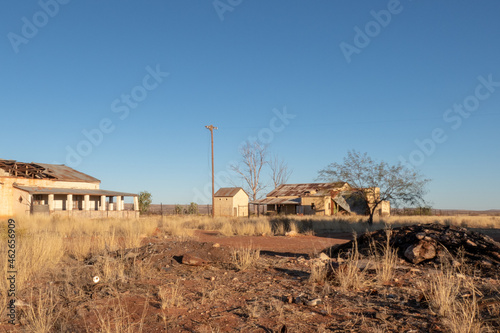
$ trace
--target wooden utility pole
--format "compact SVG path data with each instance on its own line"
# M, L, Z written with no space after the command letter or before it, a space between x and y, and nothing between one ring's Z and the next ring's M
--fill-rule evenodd
M204 126L211 131L211 149L212 177L212 218L216 217L215 216L214 205L214 151L213 134L213 130L216 129L216 130L219 128L212 126L214 125L212 125Z

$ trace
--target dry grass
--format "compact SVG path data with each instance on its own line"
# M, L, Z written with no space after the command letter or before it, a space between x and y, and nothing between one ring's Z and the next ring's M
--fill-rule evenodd
M158 286L158 295L161 305L161 309L166 309L172 307L177 307L181 305L183 300L182 289L180 285L179 280L177 280L170 286Z
M483 332L486 326L480 318L477 298L478 290L475 285L473 278L464 275L460 273L450 264L443 264L440 270L436 271L429 275L429 279L425 282L421 281L419 285L428 301L430 309L439 315L443 324L452 332L461 333L472 332Z
M390 246L390 238L392 233L391 229L386 229L386 240L384 244L378 247L373 242L371 245L373 255L375 259L375 268L376 272L377 282L384 284L389 282L393 279L397 262L398 261L397 250Z
M239 270L244 270L251 267L255 265L260 257L260 249L254 249L250 246L248 247L243 247L239 249L233 249L231 253L232 262L235 267Z
M252 302L247 302L243 308L245 314L250 318L259 318L263 311L264 311L263 306L256 301L250 301Z
M101 283L112 289L123 283L133 279L151 279L156 273L147 261L135 262L116 255L113 251L141 246L145 237L160 233L183 240L192 237L196 229L219 231L222 235L281 235L288 231L295 231L302 234L312 234L326 231L333 232L357 230L361 232L368 230L365 217L340 218L324 217L250 218L168 217L159 218L153 217L125 220L96 220L35 216L16 218L16 259L18 299L29 300L30 305L22 310L23 326L30 332L46 332L60 329L68 309L60 310L62 299L77 299L85 293L75 287L75 281L82 278L81 272L65 273L68 263L75 262L83 267L83 261L92 257L98 259L93 266L82 268L101 278ZM462 279L451 267L443 267L442 271L433 274L422 288L425 292L432 310L440 316L444 327L454 332L478 332L486 327L479 315L475 286L472 279ZM143 321L133 320L121 299L113 295L104 308L96 302L96 318L101 332L136 332L142 330ZM372 229L397 226L409 224L434 222L480 228L489 228L500 225L500 217L393 217L376 220ZM360 269L360 256L355 244L347 259L334 272L334 283L342 290L358 290L370 283L365 269ZM391 281L396 261L395 252L387 244L376 250L377 281L383 283ZM162 309L181 306L183 301L183 290L177 281L171 285L159 287L157 293ZM233 265L240 271L257 265L261 251L248 247L234 250L231 255ZM323 264L311 267L310 282L315 283L326 282L327 266ZM55 280L67 289L43 291L33 288L34 282ZM7 279L2 279L0 283L0 315L5 318ZM251 318L257 318L264 312L262 303L248 304L246 310ZM3 245L0 249L0 266L7 276L7 247ZM212 301L217 295L218 289L214 287L203 292L202 303ZM281 317L284 309L279 302L267 304L270 309ZM1 227L0 238L6 240L6 227ZM465 291L470 297L462 297Z
M186 221L186 219L179 217L162 217L160 226L163 231L174 238L178 238L182 240L185 240L193 237L194 233L193 227L189 225L190 221Z
M348 258L345 262L341 263L339 267L333 270L334 276L334 280L340 288L340 289L344 291L351 290L358 290L364 286L368 283L367 270L368 265L367 263L364 269L360 269L360 255L358 251L358 245L356 239L356 235L354 235L354 242L353 247L349 254ZM343 260L339 258L339 262L342 262Z
M500 216L403 216L375 217L373 225L369 226L367 223L367 217L362 216L291 216L287 218L296 223L300 231L307 230L313 230L316 234L324 232L343 232L350 233L354 232L361 233L366 231L370 231L383 229L389 226L393 228L421 223L437 223L443 225L452 225L478 229L494 229L500 227Z
M147 309L147 300L146 300L142 315L138 322L134 322L128 310L123 303L119 296L114 297L116 298L110 300L106 305L108 311L102 311L95 309L94 311L97 318L97 321L99 332L106 333L129 333L142 332L143 330L144 321Z
M60 305L57 300L52 289L46 291L39 290L34 295L32 289L30 298L32 303L28 305L25 311L25 325L28 331L36 333L45 333L52 332L56 321L60 315L62 310Z
M326 282L327 280L328 267L326 263L322 262L312 262L311 267L311 272L309 277L309 281L313 283L316 283L321 284Z
M49 272L57 270L64 256L68 255L73 258L80 261L95 255L101 255L115 250L139 246L144 237L152 234L157 227L158 222L154 219L126 220L102 220L53 218L37 215L28 217L20 217L16 219L16 256L15 267L18 273L16 277L17 291L22 293L28 281L33 281L39 279ZM118 278L122 270L120 262L103 261L100 274L109 279ZM4 245L0 250L0 266L3 270L5 277L8 270L7 253L8 248ZM1 279L0 284L1 290L7 290L6 279Z
M153 229L157 226L166 233L171 236L183 239L193 237L194 230L204 230L217 231L226 236L243 235L250 236L271 235L283 235L291 230L304 235L312 235L327 232L343 232L350 233L355 232L360 233L387 228L388 226L392 228L420 223L438 223L444 225L454 225L480 229L490 229L500 226L500 216L454 216L450 217L440 216L405 216L375 217L373 225L368 226L366 216L294 216L296 215L272 217L267 216L238 218L223 217L195 216L189 215L185 216L165 216L158 218L140 218L141 223L154 221ZM81 230L78 224L84 222L78 220L74 230ZM149 234L143 230L140 234ZM133 235L140 235L136 231Z

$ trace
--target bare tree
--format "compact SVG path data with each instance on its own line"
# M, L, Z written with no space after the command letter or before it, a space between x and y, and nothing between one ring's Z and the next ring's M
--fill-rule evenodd
M231 166L231 169L239 175L246 185L245 188L251 196L252 200L256 200L259 198L259 194L265 187L260 180L260 175L263 167L268 163L267 158L267 146L260 145L258 142L248 142L239 149L242 156L242 160L239 164Z
M329 164L325 169L319 171L319 175L318 179L329 181L344 181L348 183L353 187L357 188L367 202L370 202L369 209L369 224L373 224L373 216L378 205L383 201L389 200L395 204L402 203L408 204L413 206L418 205L425 205L424 196L426 192L426 186L430 179L426 179L417 171L409 168L399 163L395 165L390 165L385 162L376 162L365 153L364 154L351 150L344 159L342 164L336 163ZM376 188L380 188L380 193L376 192Z
M270 158L269 164L271 171L272 180L275 188L282 184L286 183L292 173L292 170L289 170L288 167L287 163L284 162L284 160L280 159L276 153L271 159Z

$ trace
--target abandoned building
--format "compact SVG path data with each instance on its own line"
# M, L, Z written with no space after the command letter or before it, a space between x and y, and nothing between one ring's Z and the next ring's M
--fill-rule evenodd
M351 214L366 215L369 213L369 208L373 207L375 201L372 194L365 195L367 189L358 189L352 188L347 182L336 182L334 183L314 183L292 184L283 184L279 186L267 195L266 198L250 202L254 205L265 206L268 213L275 214L323 215ZM379 215L386 216L390 215L390 203L382 200L376 208L375 215ZM380 189L375 187L375 196L380 197Z
M232 188L220 188L214 195L214 208L213 206L215 216L238 217L248 216L248 204L249 202L247 193L240 187L236 187Z
M75 170L65 165L61 165L38 163L26 163L0 159L0 216L8 216L41 213L64 216L81 216L93 218L110 217L139 217L138 196L135 194L104 190L100 189L100 180ZM124 197L133 197L133 210L125 210Z

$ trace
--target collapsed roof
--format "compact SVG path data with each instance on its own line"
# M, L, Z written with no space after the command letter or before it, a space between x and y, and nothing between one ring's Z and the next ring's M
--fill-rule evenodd
M62 165L39 163L30 163L20 162L13 160L8 160L0 159L0 176L34 179L45 179L61 181L88 182L100 182L100 180L75 170L67 166Z
M347 185L347 188L350 188L349 184L345 182L337 182L333 183L313 183L291 184L283 184L279 186L268 194L267 197L281 197L296 196L315 195L326 194L330 191L342 188Z

